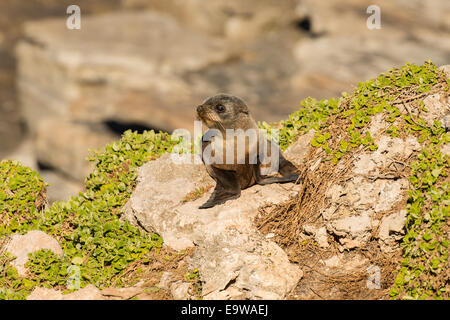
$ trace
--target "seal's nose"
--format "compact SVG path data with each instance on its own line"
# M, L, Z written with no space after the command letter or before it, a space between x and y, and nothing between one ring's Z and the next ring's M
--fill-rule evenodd
M203 108L202 105L200 105L197 107L197 111L198 113L202 112Z

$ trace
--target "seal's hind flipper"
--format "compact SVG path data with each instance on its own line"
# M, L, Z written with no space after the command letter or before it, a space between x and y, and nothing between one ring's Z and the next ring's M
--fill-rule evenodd
M260 178L257 182L257 184L261 185L265 185L275 183L289 183L293 182L297 184L300 182L299 175L295 174L289 174L291 175L280 177L270 177Z

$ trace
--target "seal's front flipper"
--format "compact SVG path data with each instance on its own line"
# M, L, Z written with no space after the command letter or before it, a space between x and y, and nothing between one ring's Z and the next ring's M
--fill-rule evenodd
M211 208L217 205L222 204L229 200L239 198L241 193L240 186L237 179L236 172L218 169L219 168L209 167L213 171L211 175L216 181L216 186L213 192L208 201L198 208L201 209Z
M300 182L299 175L297 174L289 174L291 175L280 177L270 177L260 178L257 182L257 184L261 185L265 185L275 183L289 183L293 182L297 184Z

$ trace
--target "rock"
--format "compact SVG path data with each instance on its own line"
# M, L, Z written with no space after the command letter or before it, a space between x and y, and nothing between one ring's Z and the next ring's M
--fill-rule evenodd
M321 212L328 232L337 236L343 246L341 250L358 247L365 243L371 238L372 230L377 227L379 222L375 219L375 215L390 211L396 204L405 199L410 184L405 177L391 175L384 173L388 167L403 170L405 162L413 152L417 152L422 148L415 137L409 137L404 140L399 138L394 138L377 133L374 138L378 148L375 152L360 154L353 163L353 177L340 184L331 185L328 189L326 195L328 205ZM374 121L374 132L382 131L380 126Z
M352 271L356 271L366 265L369 260L360 254L355 254L340 254L334 255L326 260L322 261L323 265L327 268L338 268L341 270Z
M97 289L94 285L90 284L85 287L74 292L67 294L62 294L62 292L58 290L40 287L36 287L27 298L27 300L104 300L104 298L101 294L99 289Z
M12 235L10 240L5 249L4 250L17 258L11 262L11 265L15 267L17 271L20 276L25 276L27 271L25 265L28 260L28 254L39 250L46 249L53 251L56 255L62 255L63 253L61 247L57 241L52 237L41 231L37 230L33 230L24 235L16 234Z
M310 130L309 132L303 135L299 136L297 140L288 147L283 153L292 163L299 167L303 164L305 157L312 148L311 142L315 134L315 130Z
M101 294L99 289L97 289L94 285L90 284L87 285L87 286L76 291L68 294L67 295L63 295L62 300L102 300L103 298Z
M345 249L357 247L366 242L370 239L372 230L376 225L374 218L376 213L387 211L394 207L398 202L402 200L408 189L408 183L407 179L399 179L395 181L390 179L378 179L372 182L366 181L361 177L355 177L346 183L344 188L330 188L327 193L327 197L329 202L329 207L321 211L326 225L327 231L338 236L341 244L343 244Z
M348 236L352 238L360 238L364 235L366 235L367 231L370 231L372 227L371 220L368 215L361 215L359 216L350 216L339 219L334 220L329 224L329 228L331 229L333 233L341 237Z
M281 299L294 288L297 282L302 276L302 271L290 263L284 251L274 243L269 241L259 234L250 234L235 230L229 230L227 234L218 235L213 238L199 244L193 259L193 264L198 266L203 284L203 289L202 293L205 299Z
M380 240L380 245L383 251L388 252L392 252L398 248L398 241L402 239L404 234L405 223L407 215L406 210L401 210L397 213L394 213L390 215L383 218L380 225L379 229L378 236Z
M182 127L192 126L193 107L205 97L195 95L180 77L187 72L200 70L211 64L217 64L228 58L229 54L221 40L188 30L180 25L171 17L150 12L139 13L117 13L83 18L83 28L75 32L59 27L66 20L54 19L36 22L30 22L25 25L25 33L33 42L23 42L18 46L17 53L19 64L19 79L18 83L25 119L32 132L41 119L49 115L63 117L86 122L99 122L113 120L125 123L137 123L155 128L164 128L169 131ZM185 103L195 100L196 104Z
M229 0L225 2L220 0L210 0L205 6L204 2L196 0L168 0L164 1L152 0L123 0L123 6L131 8L140 8L144 7L153 10L169 14L185 25L200 31L214 35L225 36L234 39L247 39L258 35L280 26L284 26L292 23L296 16L295 14L296 0L249 0L244 2L237 0ZM278 18L283 15L283 19Z
M434 63L438 65L448 62L448 52L450 48L448 43L438 43L440 38L449 36L449 29L445 30L435 24L440 19L445 22L443 15L444 7L449 5L443 0L438 0L426 5L419 4L409 5L410 1L380 1L376 4L381 8L381 30L371 30L365 25L370 14L366 13L367 8L374 3L369 1L351 0L347 2L348 10L340 10L341 3L337 0L323 2L312 0L302 0L297 8L304 21L308 21L311 37L300 39L293 50L299 66L298 72L292 81L292 85L308 95L318 98L323 98L335 96L341 92L350 90L362 79L371 79L383 71L403 64L405 60L414 63L421 64L426 60L431 58ZM431 8L442 8L439 13L431 14ZM429 13L425 18L424 12ZM419 26L416 21L421 21Z
M370 79L377 76L381 70L387 70L395 65L402 65L406 56L409 61L420 64L433 54L435 63L440 63L448 59L444 53L445 49L435 52L435 48L425 47L417 48L417 42L403 40L400 35L387 39L383 37L349 35L347 34L300 40L293 51L299 66L299 70L292 82L293 87L317 98L323 98L336 95L337 90L343 91L350 90L352 84L356 85L360 79ZM398 47L398 42L402 42L402 48ZM319 87L323 90L320 93Z
M440 66L439 69L446 73L448 78L450 78L450 65L442 65L444 66Z
M13 74L3 69L4 74L1 81L3 81L2 92L2 99L0 102L0 159L3 159L13 152L25 137L21 116L15 102L16 93L11 90L11 88L14 84L13 79Z
M166 271L165 273L164 271L158 284L159 289L168 290L170 289L170 286L174 280L173 277L173 273L171 272Z
M312 225L307 225L307 224L303 226L303 228L304 232L308 235L312 235L317 243L321 248L325 248L329 247L327 231L325 227L322 227L318 228Z
M115 288L113 287L100 290L90 283L85 287L73 292L64 295L60 290L52 289L53 288L36 287L27 298L27 300L126 300L138 296L147 299L151 298L147 295L143 294L143 289L140 285L143 283L139 283L134 286L125 288Z
M329 247L327 230L326 229L325 227L322 227L318 229L315 235L315 238L320 248L327 248Z
M174 211L181 203L186 195L202 187L214 186L215 183L206 172L203 164L175 164L170 154L166 154L155 161L149 162L139 169L138 182L138 186L134 194L127 203L123 209L125 218L136 225L143 226L147 232L158 232L163 238L166 244L177 250L181 250L188 247L193 246L193 241L177 230L172 229L173 226L167 224L168 221L179 216L178 228L182 229L190 219L197 219L196 215L191 213L188 218L178 214ZM187 232L192 228L188 223ZM151 212L154 214L147 214Z
M55 169L80 182L84 182L84 180L93 169L93 164L86 160L90 149L102 147L116 139L114 135L101 128L97 130L85 125L62 120L58 118L53 117L51 118L41 119L37 126L37 132L35 145L36 147L36 155L39 162L47 166Z
M445 117L450 115L450 95L448 94L436 93L438 94L429 95L423 100L424 106L427 111L421 114L421 118L426 122L428 126L433 126L434 121L441 121L444 128L446 125L445 121Z
M36 287L30 294L27 298L27 300L62 300L63 296L61 292L61 291L49 288L41 287Z
M190 298L189 290L190 286L190 283L184 282L180 280L176 281L177 282L172 283L170 287L172 296L174 300L189 300Z
M40 174L44 181L50 185L46 187L47 193L47 197L50 204L56 201L65 201L69 200L72 196L76 196L80 192L84 191L84 185L80 182L70 178L65 175L53 170L40 170Z
M370 126L368 129L368 131L373 138L377 138L378 139L384 132L386 128L386 121L385 121L383 113L379 113L372 117L371 121Z
M444 144L446 145L442 145L440 149L441 152L447 155L450 155L450 144Z
M407 159L412 153L421 149L421 146L415 137L408 137L404 140L383 135L376 138L376 142L379 148L375 152L362 154L358 157L358 161L355 162L353 172L356 174L366 175L371 174L376 175L383 168L392 163L392 159Z
M397 181L380 181L379 186L380 188L378 192L378 198L380 202L374 206L374 213L385 211L391 209L394 205L399 200L399 196L406 190L407 190L409 185L405 178Z
M139 295L143 292L143 288L141 286L142 282L135 285L135 286L124 288L107 288L100 291L101 296L110 300L126 300L130 299Z
M307 225L303 225L303 231L308 235L315 235L317 231L317 228L315 226L306 224Z
M211 192L192 202L182 202L185 196L198 188L214 184L206 172L204 165L186 164L175 164L167 153L160 158L144 165L139 172L138 184L130 199L124 208L124 217L134 224L141 226L147 231L156 232L162 236L166 244L177 251L196 245L196 251L190 264L199 270L203 284L203 294L205 299L229 299L239 297L251 299L281 299L294 288L303 273L298 267L290 263L286 255L281 248L258 232L253 223L259 207L268 203L281 203L296 193L297 186L292 184L260 186L254 186L243 191L240 198L206 210L201 210L197 208L207 200Z
M339 266L341 262L338 256L336 255L335 255L330 258L325 260L324 263L325 266L328 267L337 267Z
M26 139L18 146L11 152L5 155L2 159L18 160L23 166L32 168L34 170L38 170L37 160L34 153L34 144L32 139Z
M450 113L443 117L443 120L442 118L441 122L444 128L448 131L449 131L450 127Z

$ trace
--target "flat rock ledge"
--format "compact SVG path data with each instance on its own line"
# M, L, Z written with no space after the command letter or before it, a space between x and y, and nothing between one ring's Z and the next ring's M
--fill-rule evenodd
M180 164L173 160L169 153L156 160L149 162L140 168L137 187L124 208L124 218L148 232L156 232L162 236L166 245L176 250L182 250L195 245L196 249L190 264L199 270L203 284L203 299L284 299L295 287L304 273L297 266L289 262L287 255L278 245L260 233L256 228L253 221L258 212L258 208L266 204L276 204L286 201L298 192L296 185L292 184L260 186L254 186L242 191L241 197L210 209L202 210L197 208L211 196L212 188L198 199L191 201L183 201L187 195L199 189L216 185L208 175L203 164L188 163Z

